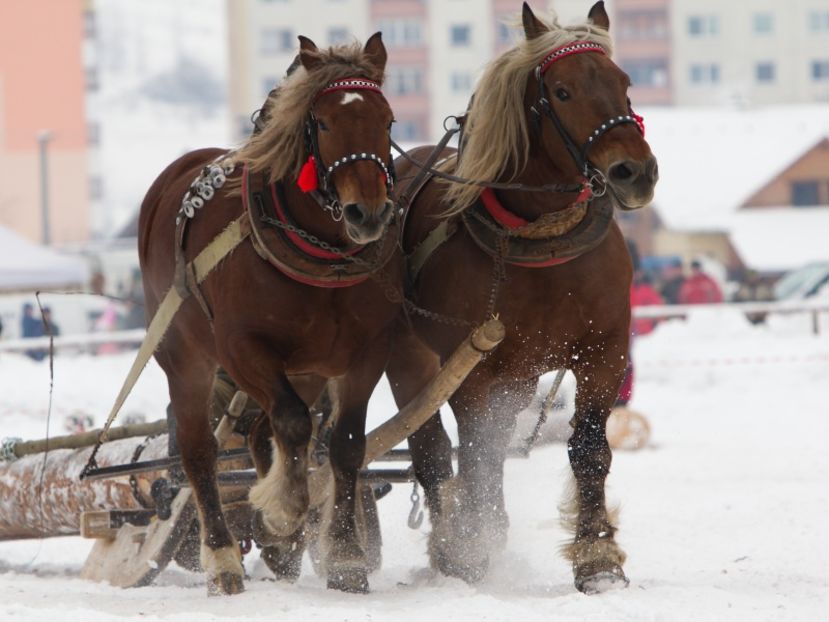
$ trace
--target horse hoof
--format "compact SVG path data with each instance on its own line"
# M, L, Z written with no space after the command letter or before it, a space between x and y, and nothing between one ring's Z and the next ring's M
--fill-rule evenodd
M443 575L459 578L470 584L474 584L480 582L486 575L488 570L489 560L488 556L476 562L463 562L452 560L450 556L441 551L437 551L433 558L433 564Z
M351 568L330 569L328 573L327 584L328 589L338 590L343 592L361 594L367 594L369 591L368 574L365 568L359 568L353 567Z
M299 554L292 550L285 551L282 547L272 546L267 546L262 549L261 558L274 574L277 580L293 583L299 578L301 570L302 553L302 549L299 549Z
M208 596L231 595L238 594L244 592L243 576L230 572L223 572L215 577L208 578Z
M578 590L589 595L597 594L613 590L626 588L629 584L629 580L625 575L621 568L617 567L612 570L601 571L591 575L583 577L576 577L575 581L575 585Z

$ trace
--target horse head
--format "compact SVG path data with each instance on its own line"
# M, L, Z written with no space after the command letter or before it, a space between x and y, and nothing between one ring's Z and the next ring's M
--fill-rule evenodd
M370 75L361 72L329 81L315 96L306 123L306 148L310 157L305 167L313 167L310 173L327 203L336 207L335 213L341 213L345 234L356 243L365 244L380 239L395 214L390 196L394 177L390 154L390 130L393 119L392 112L380 89L380 83L388 57L379 31L367 41L363 49L364 60L373 67ZM300 37L300 62L310 76L324 69L326 57L309 38Z
M598 36L573 39L551 49L533 69L528 81L525 99L528 124L541 150L567 174L585 176L594 187L606 185L621 209L630 210L643 207L652 200L658 176L657 162L644 138L643 119L633 112L627 93L631 83L626 73L609 58L607 46L600 41L609 31L609 19L602 2L597 2L589 11L590 29ZM552 29L536 17L525 1L521 20L528 42L545 37Z

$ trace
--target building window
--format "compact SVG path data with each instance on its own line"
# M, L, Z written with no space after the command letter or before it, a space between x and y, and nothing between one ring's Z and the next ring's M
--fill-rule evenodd
M90 39L94 39L96 35L96 15L95 11L91 9L86 9L83 14L84 37Z
M791 195L792 205L799 207L815 206L819 204L819 185L818 181L812 180L807 181L800 181L792 182L791 187Z
M829 11L811 11L808 19L809 23L809 30L816 33L825 33L829 32Z
M92 121L87 121L87 145L90 147L96 147L100 145L100 123Z
M693 37L713 36L719 34L719 20L717 15L697 15L688 17L688 33Z
M328 29L327 37L329 45L340 45L348 43L350 37L348 29L345 27L333 27Z
M450 43L452 47L468 47L471 42L471 27L467 24L461 24L459 25L452 25L450 28Z
M769 83L775 81L775 65L771 62L758 62L755 67L755 74L757 82Z
M104 194L103 189L103 179L99 176L91 176L88 183L89 197L93 201L102 199Z
M506 18L499 18L496 27L496 43L499 45L509 45L515 42L516 31L506 23Z
M753 31L755 34L762 35L773 33L773 15L770 13L755 13L753 16Z
M633 85L637 87L649 87L653 88L664 87L668 85L668 69L667 60L663 58L654 58L650 59L623 59L620 63L623 69L629 76Z
M97 67L91 66L93 67L87 67L84 69L85 75L85 87L87 91L93 92L98 91L100 85L99 84Z
M422 23L420 19L412 18L398 18L396 19L387 19L379 20L375 25L376 29L382 31L384 44L389 47L416 47L421 45L423 41L422 34Z
M462 94L471 92L472 88L472 75L468 72L461 72L455 71L450 76L450 87L453 93L458 93Z
M423 73L421 69L417 67L401 67L393 67L387 71L387 76L385 85L391 95L409 95L421 93L423 85Z
M273 76L267 76L262 78L262 95L266 96L276 87L279 82L279 79Z
M692 64L690 67L690 79L691 83L700 85L705 84L715 84L719 82L720 76L720 72L719 65L712 63L702 63L700 64Z
M817 60L811 62L811 73L813 81L825 81L829 80L829 60Z
M271 56L293 51L295 44L295 38L292 30L288 29L265 28L261 30L260 39L260 54L267 56Z
M622 39L631 40L658 40L667 38L669 30L667 10L620 10L616 19L617 36Z
M420 123L415 120L409 119L399 119L392 125L392 138L396 141L400 142L407 141L415 141L424 139L421 133Z

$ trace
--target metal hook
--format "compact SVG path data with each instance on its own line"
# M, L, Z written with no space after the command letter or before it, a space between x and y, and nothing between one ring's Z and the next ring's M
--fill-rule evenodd
M412 529L419 529L423 522L424 514L420 506L420 496L418 492L418 484L415 480L410 498L413 505L408 517L408 527Z
M604 196L607 192L607 181L602 172L594 168L592 173L589 177L587 182L591 190L593 197L597 198Z

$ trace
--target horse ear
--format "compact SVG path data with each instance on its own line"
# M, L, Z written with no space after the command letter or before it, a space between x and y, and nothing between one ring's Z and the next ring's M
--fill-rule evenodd
M592 20L593 24L606 30L610 28L609 18L604 5L604 1L600 0L593 5L588 14L588 19Z
M387 59L387 52L382 39L382 33L378 31L368 39L364 47L364 52L370 63L376 67L380 72L384 72Z
M322 64L322 60L317 53L318 53L318 49L315 43L310 39L304 36L299 35L300 48L299 59L304 68L308 71L310 71Z
M522 14L522 22L526 39L531 40L548 31L548 29L535 15L526 1L523 3Z

